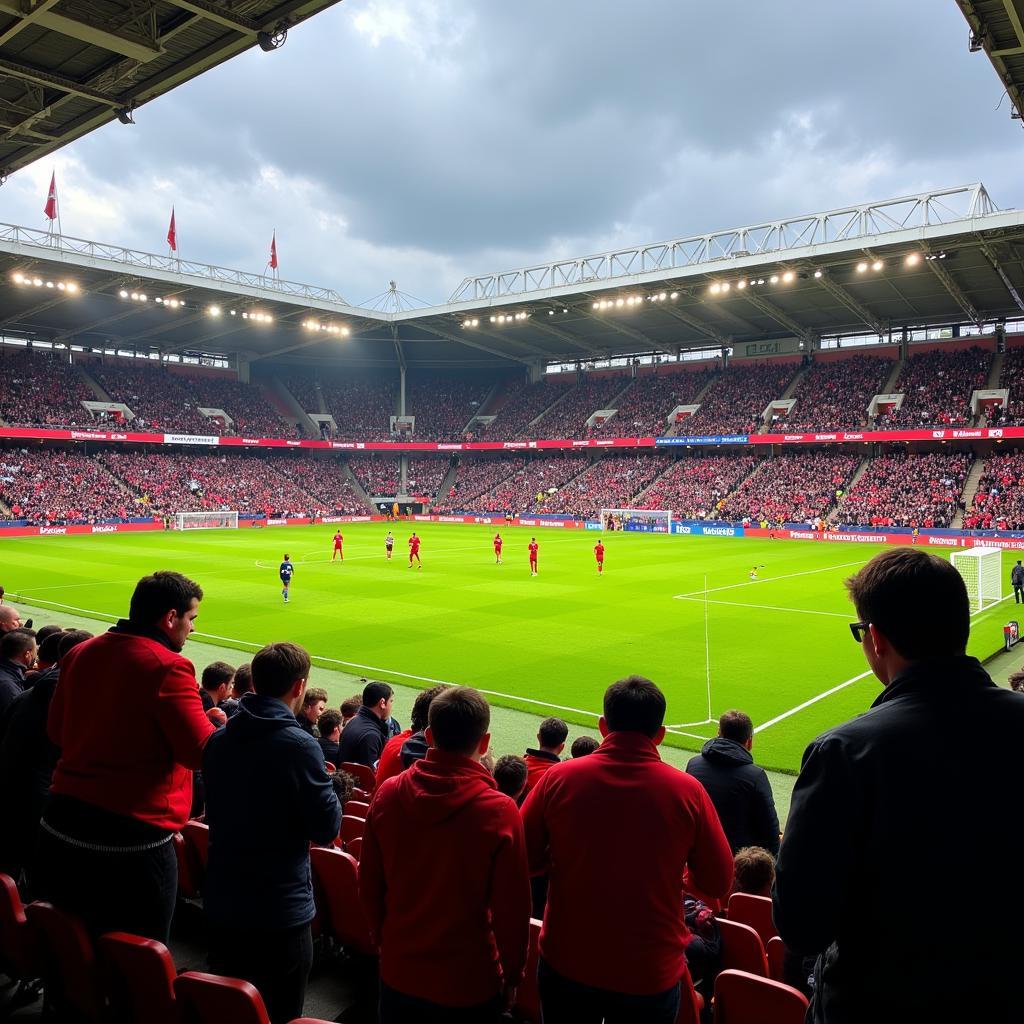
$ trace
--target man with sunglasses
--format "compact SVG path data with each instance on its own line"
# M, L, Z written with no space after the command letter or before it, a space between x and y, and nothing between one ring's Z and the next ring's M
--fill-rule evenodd
M913 546L880 553L846 584L859 620L849 626L882 690L866 713L819 736L806 750L780 852L773 899L775 924L791 954L818 956L809 1022L840 1024L952 1020L1019 1021L1022 990L1019 967L1024 950L1024 890L1012 869L1013 856L1024 847L1024 817L1018 812L1024 729L1024 698L995 685L977 660L965 654L970 627L969 599L962 577L950 563ZM967 936L957 931L954 897L957 886L991 893L998 909L979 918Z

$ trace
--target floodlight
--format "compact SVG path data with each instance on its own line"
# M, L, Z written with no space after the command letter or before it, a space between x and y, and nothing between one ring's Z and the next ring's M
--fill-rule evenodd
M794 275L793 271L787 271L782 275L782 279L784 283L791 283L794 279L795 275Z
M211 305L208 309L208 314L212 317L219 317L221 314L221 308L216 305Z
M904 261L907 266L916 266L920 261L920 254L916 252L909 253Z
M54 284L51 280L46 282L46 287L51 289L54 288Z
M119 291L119 297L123 299L124 299L128 298L128 294L130 294L125 290L123 289Z
M32 283L36 287L42 287L43 281L39 278L34 278Z
M738 281L736 286L738 290L742 290L746 288L747 284L746 280L742 280Z
M672 300L674 300L678 297L678 293L676 292L672 292L670 296Z
M719 294L721 287L717 282L710 285L709 292L712 294Z
M877 260L872 263L872 270L877 272L883 269L884 264L881 260Z
M615 303L616 307L621 307L624 305L624 301L622 298L618 298Z
M815 279L819 279L823 276L822 271L819 269L814 272L814 275L813 275Z
M863 261L858 263L855 270L859 273L865 273L868 268L867 262Z
M779 279L778 275L772 275L769 280L770 280L770 283L774 284L778 283Z
M19 271L13 275L13 279L16 284L22 284L25 279L21 273Z

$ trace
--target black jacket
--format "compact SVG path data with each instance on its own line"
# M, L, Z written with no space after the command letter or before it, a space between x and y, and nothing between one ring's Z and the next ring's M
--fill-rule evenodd
M1003 1024L1021 1020L1024 895L1012 857L1024 847L1024 816L1018 813L1020 781L1024 767L1024 696L996 686L975 658L959 657L917 664L891 682L866 713L816 738L805 752L778 861L774 905L775 922L786 945L797 953L820 954L811 1019L826 1024L850 1024L958 1020ZM976 909L994 900L993 910Z
M210 923L229 928L288 929L308 923L315 916L309 857L309 844L327 845L337 836L343 812L325 770L320 746L302 731L293 715L281 701L250 692L241 699L238 713L210 737L203 757L203 771L206 790L206 822L211 829L204 906Z
M426 755L428 747L424 732L420 731L413 734L403 742L400 752L400 757L403 767L407 769L417 761L423 759Z
M0 664L0 718L4 715L16 697L26 688L25 681L25 670L22 665L8 660L2 660Z
M1024 587L1024 566L1015 564L1011 571L1011 583L1013 587Z
M325 762L329 762L337 767L340 759L340 745L338 742L329 740L322 737L317 741L321 749Z
M341 762L359 763L374 769L389 735L387 723L379 718L371 709L361 706L354 717L347 723L341 734L339 758Z
M779 848L779 823L772 790L765 771L754 763L751 753L740 743L719 737L705 743L700 754L689 760L686 771L704 786L717 810L722 826L733 852L747 846L761 846L776 855Z

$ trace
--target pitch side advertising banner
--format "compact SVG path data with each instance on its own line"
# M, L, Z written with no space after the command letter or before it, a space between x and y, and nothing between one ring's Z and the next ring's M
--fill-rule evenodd
M718 524L712 524L697 522L687 522L673 521L672 526L672 533L680 535L729 537L742 537L751 533L741 525Z
M54 525L9 527L0 529L0 537L59 536L106 534L162 530L162 523L154 522L144 523Z
M751 437L747 435L695 435L691 436L660 437L655 440L656 446L703 445L744 444L750 443Z

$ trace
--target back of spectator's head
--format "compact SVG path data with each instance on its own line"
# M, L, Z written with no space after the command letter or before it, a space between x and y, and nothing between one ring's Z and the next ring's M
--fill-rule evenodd
M237 668L235 672L232 688L232 695L238 699L246 693L253 691L252 671L250 663L245 663Z
M568 726L564 721L555 717L549 717L542 722L537 735L538 743L542 749L559 753L564 746L568 733Z
M499 758L495 764L493 774L498 790L517 801L526 787L528 772L525 760L517 754L506 754Z
M1017 692L1024 692L1024 668L1011 674L1007 679L1011 689Z
M771 854L762 847L751 846L742 848L734 855L734 877L733 892L738 892L762 896L769 896L775 879L775 861Z
M60 664L70 650L87 640L92 638L93 634L84 630L77 630L73 629L64 631L61 635L58 648L57 663Z
M343 723L347 722L357 715L358 710L362 705L362 695L354 695L341 703L340 707Z
M311 667L310 656L301 646L287 642L269 643L253 657L251 665L254 690L257 694L281 699L288 703L297 701L300 697Z
M341 713L332 709L328 709L322 713L317 723L321 738L329 740L334 738L334 732L340 733L342 722L342 718Z
M599 745L598 741L592 737L584 735L576 738L573 742L570 749L571 756L573 759L589 755L598 749Z
M618 681L610 686L604 696L603 709L602 732L637 732L659 743L664 734L663 724L666 708L666 701L660 689L649 679L634 675Z
M8 632L12 630L20 628L21 624L20 614L16 608L10 605L0 605L0 634Z
M141 579L137 584L130 602L129 619L135 624L152 626L173 610L179 618L190 610L193 601L200 602L204 596L200 586L180 573L169 571L159 571Z
M36 633L37 643L41 649L45 641L50 635L62 633L64 628L55 624L48 624L41 627Z
M43 631L39 631L36 636L38 647L38 661L40 668L49 667L57 664L58 658L59 645L64 633L59 628L55 631L50 630L42 640L39 639Z
M414 733L422 732L427 728L429 708L434 699L448 687L444 684L440 684L420 692L414 700L411 715L411 728Z
M960 573L947 561L913 546L886 551L878 555L845 583L860 619L882 634L897 655L910 662L932 657L950 657L964 654L970 630L970 607L966 587ZM875 641L865 638L865 653L874 670Z
M35 637L32 631L23 629L17 629L9 632L0 637L0 661L13 661L28 667L34 662L37 649Z
M719 736L748 747L752 743L753 731L752 719L746 714L737 710L731 710L724 713L719 720Z
M476 690L468 687L450 687L435 698L430 707L428 715L428 743L441 751L473 757L482 756L486 751L489 739L490 708L485 698Z
M223 686L230 684L235 674L235 669L227 663L222 661L213 661L203 670L201 678L201 688L214 693Z

